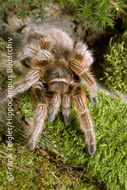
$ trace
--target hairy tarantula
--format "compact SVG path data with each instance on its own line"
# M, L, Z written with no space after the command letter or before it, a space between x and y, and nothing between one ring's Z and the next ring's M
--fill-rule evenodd
M93 124L86 103L86 94L84 90L78 83L83 80L90 91L89 90L90 99L93 105L97 104L96 96L97 92L96 84L95 80L88 70L93 61L92 53L88 50L86 45L81 42L74 44L73 40L69 36L67 33L55 28L49 28L51 29L46 29L41 32L41 37L37 39L33 39L28 42L25 46L22 51L18 56L23 58L30 58L31 62L31 68L21 82L15 85L12 92L14 96L27 90L31 87L31 92L33 100L35 104L35 111L32 129L28 142L28 146L30 150L34 149L36 142L42 130L44 122L48 116L48 121L51 122L53 121L60 108L61 103L62 105L62 112L64 119L65 124L69 126L70 120L71 105L73 100L73 102L76 108L79 118L82 131L84 132L89 154L94 155L96 148L95 131L94 133ZM7 90L0 95L0 103L6 100L8 96Z

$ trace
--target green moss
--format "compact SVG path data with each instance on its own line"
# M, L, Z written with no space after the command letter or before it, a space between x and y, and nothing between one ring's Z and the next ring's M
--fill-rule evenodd
M7 89L8 83L8 78L6 74L5 73L5 72L0 71L0 75L2 78L2 87L1 85L2 89L3 90Z
M42 18L44 18L44 8L41 0L6 0L1 2L0 3L1 3L0 12L0 18L5 21L6 21L6 16L10 10L15 10L15 12L19 18L23 19L27 17L28 16L30 12L37 15Z
M92 106L88 99L88 102L87 102L92 116L97 138L97 151L93 157L90 157L87 152L83 134L80 129L79 121L78 121L76 112L73 107L72 112L72 120L70 126L66 127L64 123L61 114L56 118L54 122L51 123L45 122L45 127L42 134L40 138L41 143L41 138L45 138L49 140L51 144L50 149L54 149L58 151L58 155L60 155L59 159L64 163L68 163L74 166L81 166L86 168L88 175L98 179L97 180L101 183L104 183L107 189L112 190L117 190L126 189L127 181L127 120L127 105L123 103L120 98L115 99L108 95L101 93L98 97L98 106L96 107ZM47 146L48 148L48 142Z
M104 62L102 65L102 66L104 73L103 73L104 75L103 80L104 80L106 85L110 88L124 92L127 92L127 33L126 31L123 35L118 38L118 37L111 38L110 43L109 41L109 46L105 55L104 56Z
M107 0L98 1L98 0L93 1L85 0L57 0L58 4L62 7L67 11L72 13L73 15L74 16L82 18L86 20L87 19L93 28L94 27L100 27L105 28L108 26L113 27L115 23L115 18L120 18L121 14L126 14L124 10L126 6L126 0L109 1ZM2 2L1 1L0 13L0 17L4 20L6 20L6 16L8 11L15 9L16 14L22 19L24 19L30 12L43 18L44 18L44 9L43 2L45 1L39 0L6 0ZM53 2L57 3L53 0L47 0Z
M3 190L11 189L12 190L40 190L38 189L45 190L60 190L58 189L65 190L70 190L74 188L78 190L94 190L95 186L91 184L89 184L84 180L80 179L80 173L75 173L67 167L66 169L62 169L62 166L52 160L54 159L44 152L34 151L36 152L31 152L26 148L15 144L12 149L12 153L11 162L12 160L11 172L10 172L14 178L14 181L9 183L7 179L8 164L7 165L8 159L7 154L8 156L10 152L7 151L7 145L3 144L0 148L0 163L1 167L0 174L1 178L0 179L0 189Z
M74 165L81 165L87 168L87 171L89 175L97 178L100 183L105 183L106 188L113 190L122 189L126 189L127 171L127 112L127 105L124 105L120 98L114 99L109 96L104 94L99 94L99 103L97 107L93 107L89 102L89 109L90 109L94 124L97 138L97 150L96 154L92 157L88 156L87 152L84 149L84 139L78 123L76 114L73 109L72 116L72 122L69 127L65 127L59 117L54 123L47 125L45 129L44 134L46 134L57 150L63 154L62 160L70 163Z
M6 42L1 38L0 39L0 51L5 52L7 51L6 45L7 46Z
M115 22L115 19L119 17L121 13L122 14L126 14L124 10L124 7L126 7L126 1L124 0L111 1L105 0L98 1L98 0L91 1L87 0L56 0L61 4L59 5L66 7L64 8L72 10L71 12L75 14L73 15L77 15L81 17L82 18L89 20L89 22L91 25L91 27L100 27L105 28L108 26L113 27Z
M105 96L104 94L100 96L99 104L97 108L96 109L92 109L92 113L94 117L98 146L97 152L94 157L89 159L87 166L87 171L90 175L95 177L96 176L100 182L104 182L107 188L107 189L116 190L127 189L127 105L122 102L120 98L116 99L111 98L110 96Z
M21 110L21 114L24 116L28 117L29 118L33 117L33 112L34 112L32 104L32 99L31 101L30 94L28 93L24 93L26 94L22 95L18 101L19 102L19 106Z

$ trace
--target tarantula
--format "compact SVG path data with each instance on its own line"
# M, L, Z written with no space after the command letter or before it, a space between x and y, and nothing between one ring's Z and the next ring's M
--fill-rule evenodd
M44 122L48 115L48 121L51 122L55 119L55 117L59 110L62 103L62 112L64 119L65 124L68 125L70 124L70 117L71 107L72 101L76 108L79 117L81 128L84 134L85 134L85 138L88 148L89 155L94 155L96 148L95 131L94 133L93 124L86 103L86 94L83 88L79 84L80 80L83 80L90 91L89 93L92 104L96 106L97 102L96 96L97 92L96 84L95 80L88 70L93 61L92 53L88 49L86 45L81 42L74 44L73 40L69 36L66 32L59 30L61 29L51 28L50 29L46 29L41 32L41 37L38 39L33 39L28 42L25 46L22 51L18 56L23 58L29 58L31 62L31 68L25 76L22 81L15 85L12 93L14 97L17 93L22 93L30 88L31 88L31 93L35 106L35 111L30 137L28 141L28 146L30 150L33 150L36 144L38 137L42 130ZM7 91L0 94L0 103L6 100L8 96Z

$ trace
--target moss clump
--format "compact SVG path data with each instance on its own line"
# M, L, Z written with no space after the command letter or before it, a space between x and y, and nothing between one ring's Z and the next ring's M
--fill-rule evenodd
M33 117L33 112L34 112L32 104L32 99L31 101L30 94L29 93L25 93L25 94L21 96L18 102L19 102L19 106L21 110L21 114L26 117L30 118Z
M104 73L103 72L104 76L103 78L104 80L106 85L110 88L124 92L127 92L127 32L125 32L122 36L117 39L116 38L118 37L111 38L110 43L109 41L109 46L105 55L104 56L104 62L102 65L102 66Z
M125 0L119 0L115 1L109 0L111 1L106 0L102 0L100 1L96 0L92 1L87 0L83 1L79 0L57 0L60 4L66 8L66 9L69 8L73 11L74 15L78 15L83 18L86 19L88 19L91 25L91 27L100 27L105 28L108 26L114 27L115 19L119 17L122 12L122 14L124 13L126 14L124 10L124 7L126 7L126 3Z
M45 127L43 131L42 135L38 144L41 145L42 140L49 139L45 143L48 148L57 150L60 155L59 159L63 162L75 166L81 166L86 168L88 175L93 177L97 179L100 183L104 183L106 188L110 190L117 190L126 189L127 169L127 109L127 105L123 103L120 98L115 99L108 95L101 93L98 97L98 106L96 107L92 106L88 99L88 106L91 112L92 117L95 128L97 139L97 151L93 157L89 156L86 149L83 135L80 129L79 121L78 121L76 112L73 107L72 112L72 118L71 125L67 127L64 124L62 120L62 116L59 115L53 123L45 122ZM51 145L50 147L48 142L50 140Z
M99 182L104 182L106 186L107 189L112 190L119 190L126 189L127 187L127 105L122 102L120 98L116 99L114 99L109 96L102 94L99 99L99 104L97 108L92 108L92 113L95 123L96 132L97 136L98 147L97 152L94 157L90 158L89 158L87 166L87 172L92 176L97 177Z
M6 42L1 38L0 39L0 51L2 52L6 52L7 50L6 46L7 46Z
M89 184L86 178L82 179L80 178L80 174L78 171L77 173L68 167L67 166L63 169L64 166L60 165L58 162L54 162L52 157L47 154L44 152L39 152L38 150L34 152L31 152L26 148L15 144L12 148L12 156L10 160L12 163L10 173L14 177L14 181L10 182L7 180L9 176L8 174L7 176L8 168L8 156L10 155L10 151L8 151L8 146L4 144L0 147L0 163L1 167L0 174L1 178L0 179L0 189L3 190L11 189L12 190L40 190L38 189L45 190L60 190L58 189L65 190L75 189L82 190L95 190L96 188L93 184Z
M115 19L120 17L121 14L126 14L124 10L126 6L126 0L109 0L111 1L105 0L100 1L96 0L92 1L86 0L57 0L60 6L65 8L63 9L69 10L74 16L82 18L86 20L87 19L91 25L91 27L100 27L105 28L108 26L113 27L115 23ZM5 0L1 2L0 13L0 17L4 20L6 21L6 16L9 11L15 9L16 14L21 18L24 19L30 12L43 18L44 18L44 1L42 0ZM47 0L50 2L55 2L56 4L56 1L52 0Z
M21 1L17 0L6 0L1 2L0 11L0 18L5 21L6 21L6 15L8 15L8 12L11 11L15 10L15 12L19 18L23 19L27 17L28 16L30 12L34 14L34 13L42 18L44 17L44 10L43 5L41 0L19 0Z

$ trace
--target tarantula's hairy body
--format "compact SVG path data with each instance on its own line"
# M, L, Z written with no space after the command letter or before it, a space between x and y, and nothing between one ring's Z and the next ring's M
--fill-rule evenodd
M62 105L62 111L64 118L65 125L69 125L70 121L71 105L73 101L76 108L79 118L82 131L84 132L89 154L92 155L96 152L96 144L95 135L91 118L86 104L86 95L84 89L77 83L82 79L90 90L90 99L93 104L96 105L96 92L97 92L95 80L89 71L89 67L93 61L92 53L88 50L86 45L79 42L74 45L74 43L67 33L55 28L51 28L35 34L33 38L30 39L18 56L21 60L29 56L31 63L31 69L26 75L22 82L16 85L13 91L13 97L17 94L25 91L31 87L31 92L33 100L35 104L35 113L31 130L30 137L28 142L28 146L32 151L34 148L37 140L42 130L43 123L48 116L48 121L52 122L54 119L60 108L60 105ZM5 101L8 96L6 91L0 95L0 102ZM39 38L34 37L37 35Z

